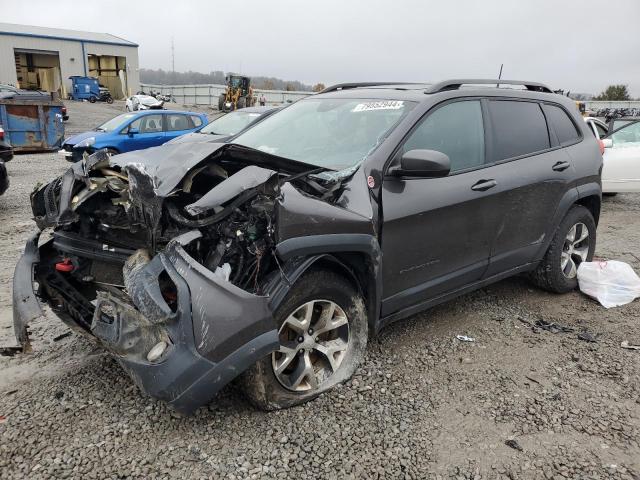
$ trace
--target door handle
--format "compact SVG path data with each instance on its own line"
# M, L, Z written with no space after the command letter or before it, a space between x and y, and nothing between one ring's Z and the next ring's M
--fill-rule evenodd
M559 172L563 171L570 167L570 163L566 161L559 161L553 165L552 169Z
M489 179L491 180L481 180L474 184L471 188L472 190L477 191L485 191L490 189L496 186L497 182L493 179Z

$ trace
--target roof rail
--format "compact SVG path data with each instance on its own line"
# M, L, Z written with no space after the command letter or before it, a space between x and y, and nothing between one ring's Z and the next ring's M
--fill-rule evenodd
M523 85L527 90L548 93L553 93L549 87L541 83L536 82L495 79L450 79L432 85L424 91L429 94L458 89L464 85L475 85L473 84L488 85L495 84L496 88L503 84L506 85Z
M325 93L342 90L357 88L378 86L395 85L410 85L413 83L403 82L353 82L351 83L346 83L336 84L328 87L317 93Z

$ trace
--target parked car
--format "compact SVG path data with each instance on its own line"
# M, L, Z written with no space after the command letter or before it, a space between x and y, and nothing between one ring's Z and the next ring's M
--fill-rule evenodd
M0 125L0 196L8 189L9 185L9 180L8 173L6 169L5 162L11 160L13 156L13 151L11 145L5 140L4 135L4 130Z
M5 137L4 129L0 125L0 160L7 162L13 158L13 149L11 145Z
M610 121L608 125L598 119L590 118L585 120L595 134L602 142L603 161L602 180L602 192L611 195L622 192L640 192L640 117L632 117L630 118L617 118Z
M104 148L109 154L117 154L146 148L161 145L178 136L194 131L207 124L207 118L205 114L193 112L164 110L162 111L148 111L132 112L119 115L106 122L94 129L71 137L65 140L59 153L69 161L78 161L82 159L85 153L91 154Z
M205 142L223 142L267 117L278 110L281 107L272 107L262 106L260 107L250 107L240 110L236 110L218 117L202 128L194 132L180 136L168 142L169 144L182 143Z
M127 98L125 103L125 107L126 111L131 112L140 110L163 109L164 102L153 97L148 95L134 95Z
M39 229L53 228L52 238L38 247L39 231L28 242L14 274L14 327L19 342L28 349L27 324L42 313L36 297L46 301L63 321L103 343L143 390L186 413L209 401L222 386L244 371L240 383L253 403L268 410L306 402L349 378L363 359L368 338L390 323L447 300L519 273L529 273L534 283L557 294L575 289L577 265L593 258L601 201L600 170L603 162L596 141L570 99L554 94L544 84L489 80L453 80L431 85L342 84L283 108L226 143L195 143L168 145L111 157L100 151L32 194L32 211Z

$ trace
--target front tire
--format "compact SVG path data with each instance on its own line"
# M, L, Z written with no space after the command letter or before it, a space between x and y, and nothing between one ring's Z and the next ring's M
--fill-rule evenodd
M583 206L575 205L569 211L558 227L543 259L531 275L532 281L539 287L548 291L558 293L565 293L575 289L578 285L577 276L577 269L580 263L593 260L596 243L596 224L590 211Z
M366 348L368 330L364 302L360 294L345 278L330 271L316 270L305 274L298 280L274 315L278 327L281 349L260 360L240 377L241 386L252 403L263 410L272 410L286 408L307 402L350 378L363 359Z

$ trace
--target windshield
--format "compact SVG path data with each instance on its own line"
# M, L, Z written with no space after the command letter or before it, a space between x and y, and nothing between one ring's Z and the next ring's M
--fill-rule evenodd
M234 143L257 149L278 156L336 170L340 170L358 165L376 147L405 115L415 106L414 102L386 100L313 98L302 100L281 111L270 116L237 137Z
M117 128L124 122L136 116L136 113L126 113L117 116L97 127L95 131L110 132Z
M233 135L239 132L248 126L252 122L258 119L262 114L257 112L249 113L240 111L236 111L222 116L214 120L202 129L201 128L200 133L226 135Z

